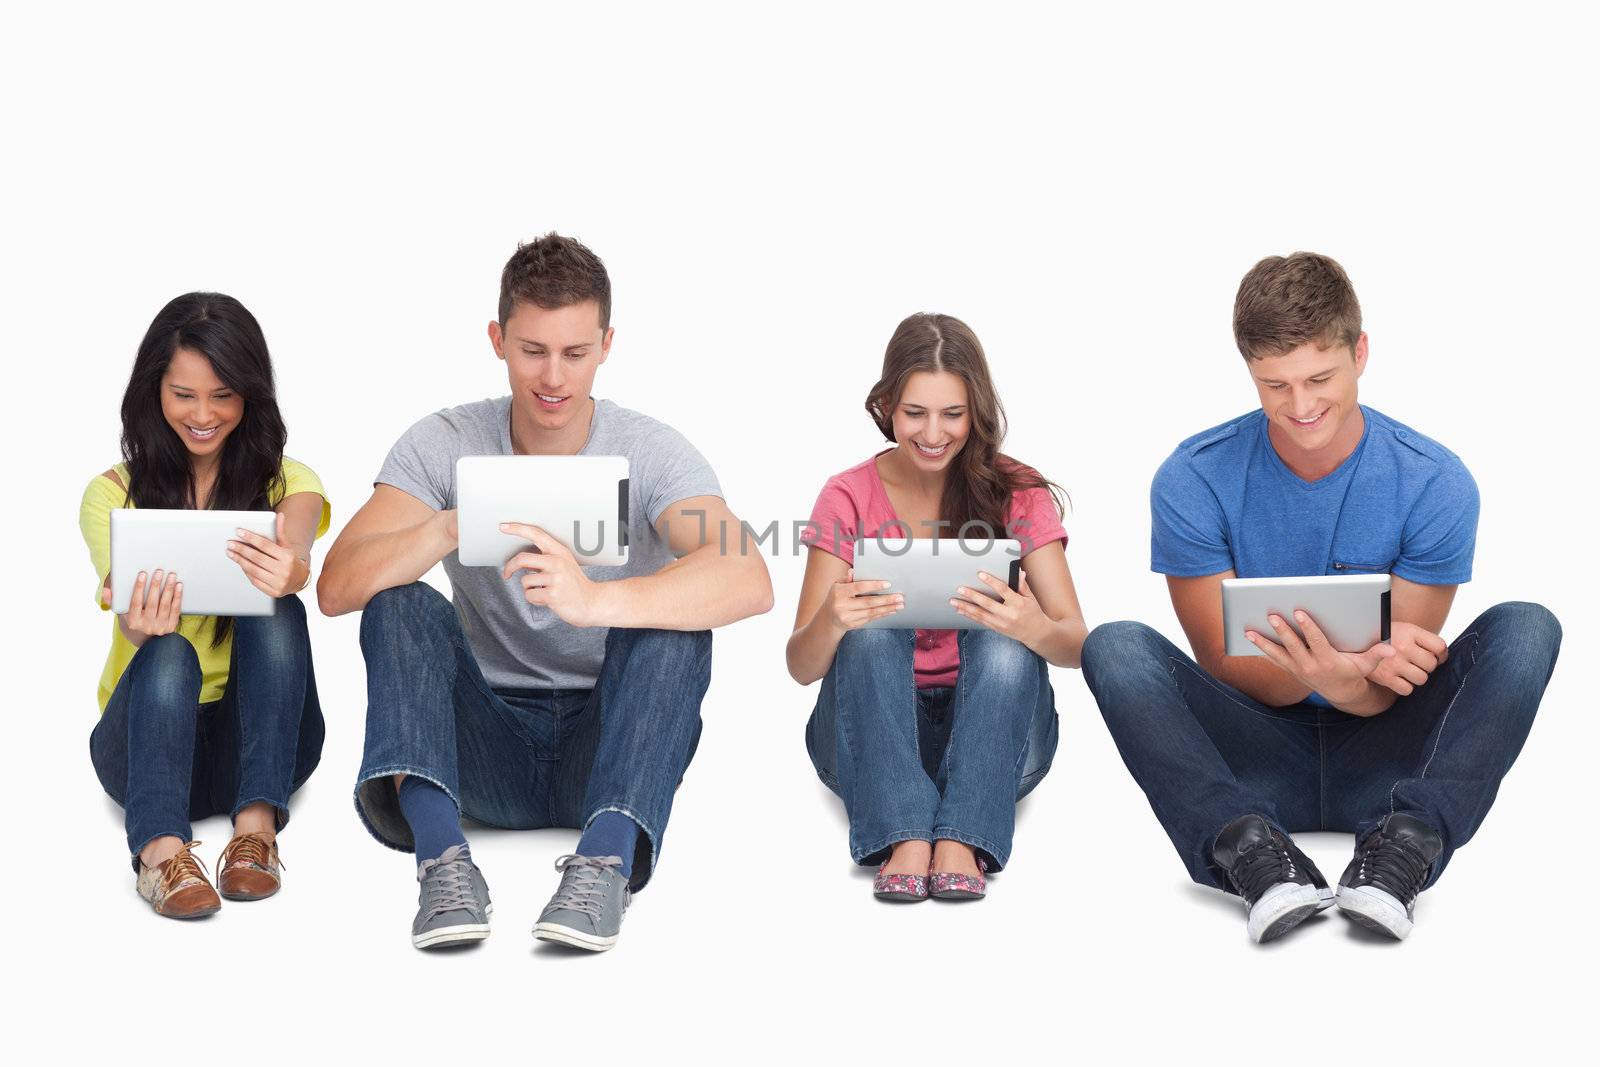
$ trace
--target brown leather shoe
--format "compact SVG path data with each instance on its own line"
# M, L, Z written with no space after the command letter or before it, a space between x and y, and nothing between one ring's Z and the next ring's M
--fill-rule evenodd
M281 885L281 861L276 847L275 834L268 832L253 832L232 837L218 859L218 883L222 896L231 900L249 901L263 899L276 893Z
M140 895L149 902L158 914L175 919L193 919L210 915L220 910L221 901L208 879L200 860L191 852L200 842L191 840L174 856L152 868L140 863L136 886Z

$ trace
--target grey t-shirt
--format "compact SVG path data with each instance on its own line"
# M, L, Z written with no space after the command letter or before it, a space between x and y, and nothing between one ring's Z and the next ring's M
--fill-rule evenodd
M464 634L489 685L495 688L593 688L601 668L607 628L577 628L561 620L550 609L528 604L522 593L520 577L505 581L494 567L464 567L454 551L443 560ZM629 463L629 556L624 567L583 567L591 580L613 580L653 573L676 558L653 524L670 505L693 496L722 496L713 468L688 440L670 426L607 400L596 400L588 438L578 454L625 456ZM509 396L443 409L416 422L391 449L375 481L400 489L439 511L457 507L455 472L457 458L466 455L512 455Z

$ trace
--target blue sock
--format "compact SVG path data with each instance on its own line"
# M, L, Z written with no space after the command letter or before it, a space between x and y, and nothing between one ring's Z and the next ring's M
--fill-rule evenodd
M621 873L626 877L631 877L635 852L639 834L639 827L631 818L617 811L605 811L597 815L582 835L575 850L577 854L590 857L620 856L622 860Z
M398 788L399 808L414 834L417 863L438 858L449 847L466 844L457 806L447 793L426 779L408 774Z

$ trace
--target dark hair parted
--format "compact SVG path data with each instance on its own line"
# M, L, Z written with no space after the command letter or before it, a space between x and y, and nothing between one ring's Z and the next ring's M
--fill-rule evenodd
M266 342L256 319L238 300L222 294L198 292L176 297L158 312L140 344L121 406L121 451L128 470L127 496L138 508L238 510L270 510L269 499L282 482L282 462L287 433L276 400L273 374ZM244 400L242 419L224 441L215 481L205 501L198 501L189 451L163 415L161 391L163 376L179 348L205 356L220 381ZM214 643L220 645L231 631L233 619L224 617L218 621Z
M1062 509L1063 491L1035 470L999 452L1006 433L1006 416L996 393L981 344L971 329L962 320L943 314L917 313L900 322L886 348L880 380L872 387L864 406L887 441L894 441L893 414L910 376L918 372L948 372L960 377L966 386L970 427L967 440L954 459L946 479L940 506L940 519L958 531L965 522L981 522L997 533L1007 530L1012 493L1040 487L1050 492L1059 513Z
M545 309L557 309L592 300L598 304L600 327L604 330L610 327L611 293L609 277L601 259L577 240L552 232L529 243L521 244L503 268L498 309L499 323L504 326L517 302L529 303Z
M1345 344L1353 352L1361 333L1361 312L1353 287L1341 266L1329 256L1298 251L1287 257L1273 256L1260 260L1246 275L1240 284L1234 308L1234 333L1241 354L1249 360L1281 355L1307 343L1316 343L1321 349Z

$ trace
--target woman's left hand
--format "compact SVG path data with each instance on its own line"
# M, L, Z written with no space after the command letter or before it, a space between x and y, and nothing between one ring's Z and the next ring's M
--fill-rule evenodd
M228 541L227 553L241 568L254 586L276 599L299 591L306 585L310 574L309 563L297 555L294 547L285 540L285 515L277 513L275 541L248 530L237 529L237 539Z
M1004 582L985 572L980 572L978 578L1002 599L997 601L980 591L969 587L961 587L958 591L960 598L952 598L950 604L963 616L978 622L985 627L1012 638L1031 648L1051 622L1028 589L1025 573L1021 578L1018 590L1013 590Z

